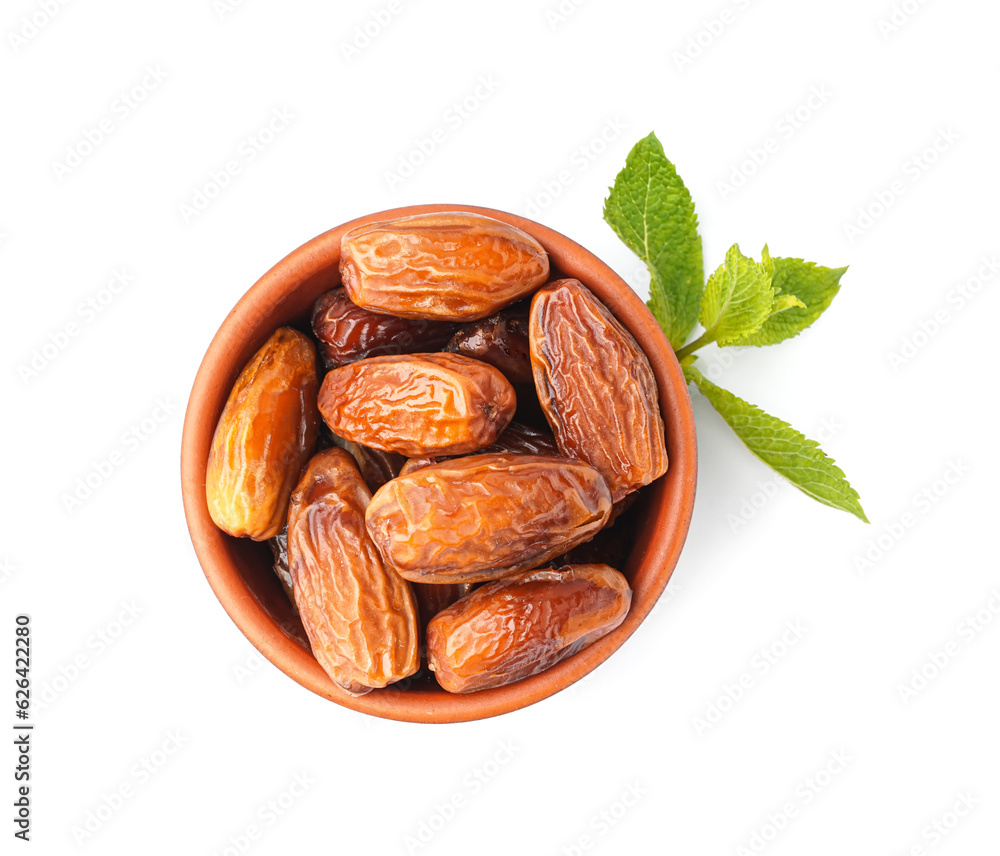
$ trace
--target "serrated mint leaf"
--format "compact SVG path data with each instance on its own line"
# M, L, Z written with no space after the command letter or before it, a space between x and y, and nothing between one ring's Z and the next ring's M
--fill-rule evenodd
M777 295L774 300L768 318L792 308L805 308L805 304L795 295Z
M795 258L771 258L765 245L762 264L772 270L772 285L778 297L793 295L804 305L773 314L766 320L755 333L749 334L734 344L762 346L774 344L795 336L814 322L830 304L840 289L840 281L847 268L831 269Z
M623 242L645 262L651 275L649 308L657 319L675 350L682 346L696 323L704 284L702 245L692 198L654 133L635 144L627 157L626 164L617 177L604 206L604 218Z
M816 442L807 438L786 423L768 414L708 380L693 366L685 366L683 370L687 380L696 386L753 454L805 493L820 502L853 514L865 522L869 522L860 504L859 494L849 485L843 472L832 459L825 455Z
M757 331L768 317L774 301L775 293L771 285L771 278L766 267L743 255L735 243L727 253L726 262L710 276L703 298L699 320L706 331L705 337L707 341L715 341L721 345L731 344Z

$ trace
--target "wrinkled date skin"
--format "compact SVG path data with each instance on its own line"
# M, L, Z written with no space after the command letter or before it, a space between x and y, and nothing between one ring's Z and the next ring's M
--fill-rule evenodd
M508 453L559 456L559 451L554 437L550 431L535 428L513 420L492 445L483 450L481 454L492 453ZM410 457L396 475L404 475L443 460L439 457Z
M529 350L528 327L528 312L526 308L519 311L502 312L481 320L462 326L448 342L446 350L481 360L500 370L512 384L533 382Z
M340 272L350 300L363 308L402 317L462 321L487 317L524 296L548 280L549 264L547 253L535 239L513 226L479 214L458 211L418 215L360 226L347 232L342 238Z
M351 455L341 448L331 448L317 454L309 463L291 498L288 526L288 557L295 602L317 661L337 685L355 696L392 683L415 673L419 669L417 612L410 584L386 567L366 532L364 515L371 496Z
M595 535L604 525L611 511L610 493L604 480L594 468L581 461L537 455L481 454L437 463L390 481L375 494L365 516L369 533L386 562L405 578L415 582L453 583L489 581L538 566Z
M443 689L453 693L465 693L502 686L533 675L576 653L620 625L630 608L631 590L622 574L607 565L595 564L526 571L483 586L434 617L427 628L427 662Z
M437 351L444 347L456 331L456 323L404 318L372 312L357 306L349 298L344 288L324 293L315 303L312 318L312 328L320 344L320 350L326 369L332 369L367 357Z
M539 400L564 456L580 458L595 466L606 479L615 501L664 474L668 465L663 422L660 412L656 382L649 361L632 336L588 289L574 279L556 281L539 290L532 299L529 330L532 368Z
M513 388L499 371L479 361L449 353L368 358L333 370L326 375L319 394L319 409L328 426L338 436L363 446L399 453L408 457L455 455L473 452L490 445L509 423L517 406Z
M234 536L245 536L255 540L266 540L278 534L285 525L289 497L302 468L315 448L320 423L317 408L318 381L315 346L305 335L285 326L276 331L244 368L231 391L216 428L208 460L206 475L206 498L211 517L219 528Z

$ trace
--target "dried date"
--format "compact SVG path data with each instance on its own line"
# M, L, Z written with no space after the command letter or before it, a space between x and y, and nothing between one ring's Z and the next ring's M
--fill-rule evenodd
M594 564L530 570L485 585L435 616L427 628L427 662L441 686L451 693L464 693L502 686L537 673L574 654L621 625L631 604L631 590L622 574L607 565Z
M282 531L267 541L273 555L273 569L281 584L283 589L289 600L294 604L294 598L292 580L289 569L288 558L287 525Z
M538 396L563 455L583 459L598 469L607 480L615 501L666 473L668 461L655 377L648 359L632 336L593 294L577 280L567 279L551 283L536 293L532 300L529 329L532 367Z
M344 449L332 448L315 455L309 463L291 498L288 527L288 556L295 602L317 661L336 684L351 694L362 694L414 674L419 669L417 612L410 585L385 565L366 532L364 515L371 496L352 457Z
M334 370L326 375L319 394L319 409L328 426L337 435L360 445L410 456L456 455L476 451L490 445L511 420L516 406L515 391L499 371L481 362L455 354L439 353L365 359Z
M347 232L342 238L340 270L344 286L353 303L366 309L402 317L464 321L485 317L525 296L547 280L550 268L547 253L535 239L514 226L479 214L458 211L417 215L360 226Z
M363 446L350 442L345 442L344 447L354 458L359 468L363 478L370 492L374 493L384 484L399 474L406 460L402 455L392 452L388 452Z
M326 369L332 369L367 357L436 351L444 347L456 331L456 324L422 319L410 319L372 312L355 305L349 298L345 289L341 288L324 293L315 303L312 318L312 328L320 344L320 350Z
M317 407L317 378L315 346L305 335L285 326L276 331L245 366L232 389L215 430L206 470L206 499L212 519L220 529L232 535L265 541L279 533L285 524L290 495L300 471L315 447L319 426Z
M536 567L595 535L607 521L611 508L610 490L596 469L581 461L546 456L499 454L480 454L437 463L390 481L375 494L365 516L370 535L386 562L405 578L417 582L453 583L490 581L525 569Z
M447 344L446 350L481 360L500 370L512 384L521 383L531 383L533 379L529 350L528 327L528 313L526 308L516 312L511 311L498 313L487 318L464 325L457 331Z

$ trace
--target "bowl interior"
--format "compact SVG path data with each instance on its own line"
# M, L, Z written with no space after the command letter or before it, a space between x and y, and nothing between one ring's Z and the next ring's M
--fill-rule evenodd
M670 346L652 315L631 288L594 255L550 228L504 212L464 205L426 205L378 212L326 232L291 253L267 273L242 298L223 323L209 347L192 389L185 420L182 448L182 491L193 544L208 580L226 611L260 652L303 686L337 703L362 712L406 721L451 722L482 718L520 708L551 695L584 676L617 649L649 613L670 577L687 533L694 497L696 462L695 433L687 387ZM205 472L212 436L230 389L243 366L278 326L289 325L308 332L311 307L318 295L341 284L338 269L342 234L357 225L410 214L452 210L477 211L514 225L533 235L549 252L553 278L576 277L601 298L647 353L657 380L670 464L666 475L643 490L629 513L634 530L633 545L621 570L634 590L630 612L620 627L587 648L546 671L505 687L457 696L444 691L425 673L357 698L342 692L325 674L311 654L304 630L273 571L268 544L230 537L214 527L205 501Z

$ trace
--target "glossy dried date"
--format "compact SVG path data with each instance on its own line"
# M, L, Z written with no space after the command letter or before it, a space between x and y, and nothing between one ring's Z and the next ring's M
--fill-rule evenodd
M538 397L563 454L589 462L605 476L615 501L666 473L668 461L655 377L648 359L632 336L593 294L577 280L567 279L548 284L532 298L529 329L532 365Z
M285 524L290 495L300 471L315 447L319 426L317 407L317 378L315 346L305 335L285 326L276 331L245 366L232 389L215 430L206 470L206 499L212 519L220 529L232 535L264 541L279 533Z
M362 694L412 675L419 669L417 612L410 585L386 566L368 536L363 518L371 496L351 455L341 448L330 448L312 457L292 496L288 524L288 556L295 600L315 657L333 681L349 693Z
M324 293L315 303L312 318L312 328L320 344L320 350L326 369L332 369L367 357L436 351L444 347L456 331L456 324L422 319L410 319L372 312L355 305L349 298L345 289L341 288Z
M531 383L533 379L529 350L528 327L528 312L526 308L516 312L511 311L498 313L484 319L462 326L448 342L446 350L481 360L500 370L513 383Z
M464 693L502 686L538 673L577 652L619 626L627 614L631 601L631 591L625 578L610 566L597 564L530 570L485 585L433 617L427 629L427 662L442 687L449 692Z
M365 516L370 535L386 562L404 577L415 582L477 582L491 580L540 565L595 535L607 520L612 505L607 485L597 470L582 461L536 455L480 454L437 463L390 481L375 494Z
M524 424L520 422L512 421L488 451L495 452L505 452L540 455L559 456L559 449L554 435L549 431Z
M368 358L333 370L326 375L319 394L319 409L328 426L336 435L361 445L410 456L430 456L464 454L489 446L510 422L516 406L515 391L499 371L481 362L455 354L440 353Z
M281 584L289 600L294 604L293 585L288 563L287 526L279 533L267 541L271 550L273 559L273 569Z
M347 232L342 239L340 269L343 283L352 301L363 308L402 317L463 321L485 317L525 296L547 280L550 266L546 252L535 239L513 226L479 214L457 211L412 216L360 226Z

